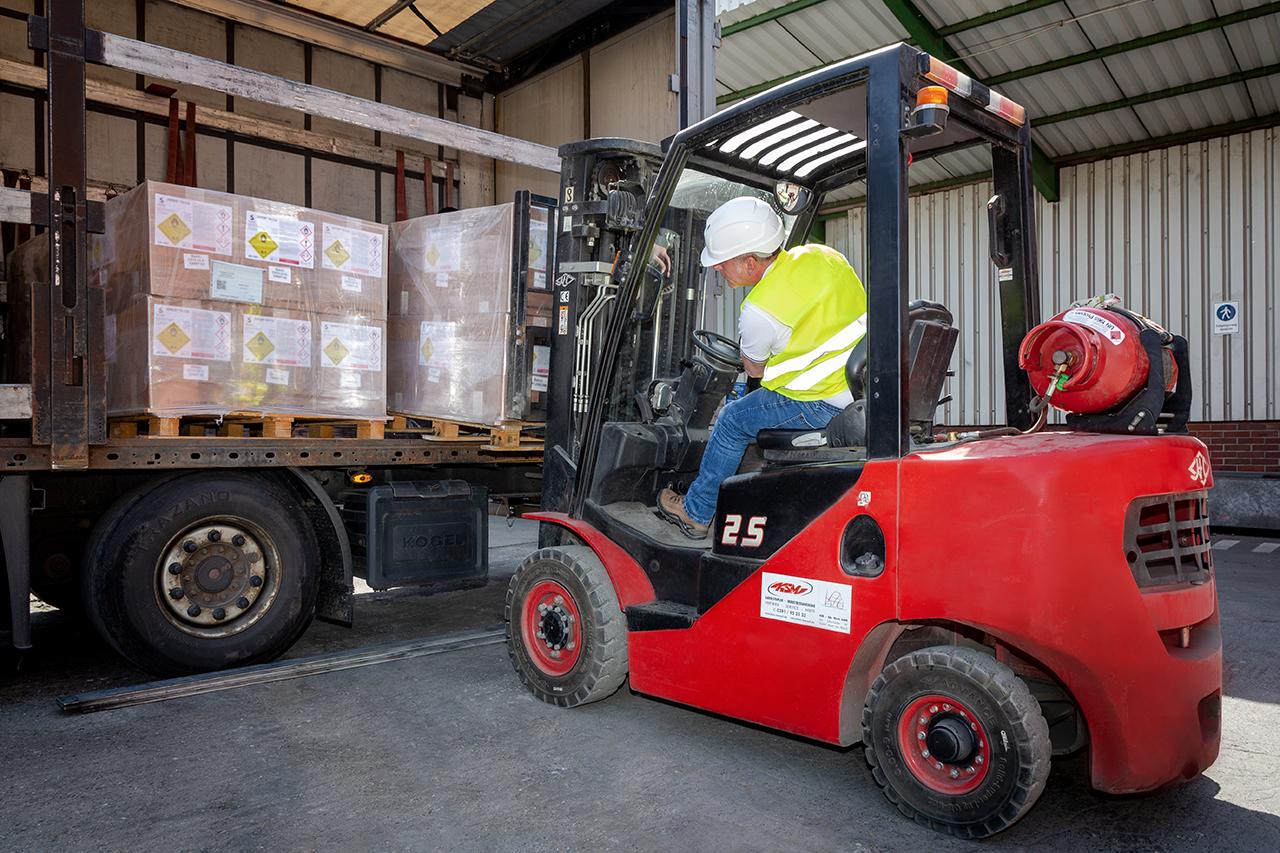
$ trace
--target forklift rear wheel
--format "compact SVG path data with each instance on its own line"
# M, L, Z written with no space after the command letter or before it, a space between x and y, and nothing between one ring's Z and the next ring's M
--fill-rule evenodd
M86 548L83 599L94 627L119 653L146 671L167 676L220 669L273 659L289 648L313 619L317 589L318 547L297 497L271 479L234 473L190 475L146 486L124 497L99 521Z
M512 578L506 597L505 614L508 653L521 680L538 699L563 707L573 707L604 699L618 690L627 676L627 654L624 616L606 569L591 549L580 545L541 549L525 559Z
M1030 809L1042 792L1050 770L1051 750L1048 726L1026 684L1007 667L981 651L953 646L937 646L913 652L887 665L870 689L863 713L863 736L866 758L878 785L904 815L932 828L966 839L984 838L1008 828Z

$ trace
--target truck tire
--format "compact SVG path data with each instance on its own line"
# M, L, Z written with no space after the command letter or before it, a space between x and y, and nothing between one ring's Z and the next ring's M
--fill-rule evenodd
M540 549L524 560L512 578L507 592L504 615L509 656L522 682L538 699L562 707L574 707L607 698L619 689L627 677L626 623L617 596L603 564L590 548L578 545Z
M985 838L1009 827L1029 810L1043 791L1050 770L1051 748L1047 723L1023 680L988 654L969 648L938 646L912 652L885 666L868 694L862 717L865 756L877 784L901 813L926 826L965 839Z
M140 668L162 677L221 669L274 659L288 649L304 631L314 616L319 556L315 535L296 496L271 478L228 472L193 474L142 487L120 499L100 520L86 546L82 597L92 624L113 648Z

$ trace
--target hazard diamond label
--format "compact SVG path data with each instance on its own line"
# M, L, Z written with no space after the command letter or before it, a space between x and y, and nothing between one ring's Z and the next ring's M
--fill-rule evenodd
M175 354L188 344L191 339L176 322L172 322L157 334L156 338L169 352Z
M263 332L260 331L245 342L245 347L258 361L262 361L276 349L275 345L271 341Z
M433 350L431 341L428 337L423 343L420 350L422 358L421 364L424 365L429 364Z
M349 348L343 344L341 340L335 337L325 346L323 351L329 358L331 363L335 365L341 364L347 357L350 353Z
M350 254L340 241L335 240L324 250L325 254L335 267L342 268L350 258Z
M270 256L279 248L279 244L265 231L259 231L247 240L248 243L260 257L264 260Z
M177 246L193 232L183 219L176 213L172 213L156 226L173 245Z
M429 266L435 266L441 257L440 251L434 246L429 247L424 256Z

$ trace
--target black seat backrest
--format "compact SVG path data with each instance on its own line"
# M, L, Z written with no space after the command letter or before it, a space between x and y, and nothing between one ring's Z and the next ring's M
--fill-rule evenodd
M910 397L909 416L911 420L932 420L958 336L951 312L942 304L925 300L915 300L908 305L909 333L909 379ZM851 352L846 364L846 378L855 401L866 397L866 377L868 354L868 335L864 335Z

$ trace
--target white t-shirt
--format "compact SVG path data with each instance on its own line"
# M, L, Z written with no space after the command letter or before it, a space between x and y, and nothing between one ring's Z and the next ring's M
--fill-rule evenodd
M753 303L743 302L739 319L740 351L750 360L763 364L773 355L782 352L789 341L792 331L791 327L782 323L766 311ZM840 393L825 399L825 402L842 409L855 402L851 392L846 386Z

